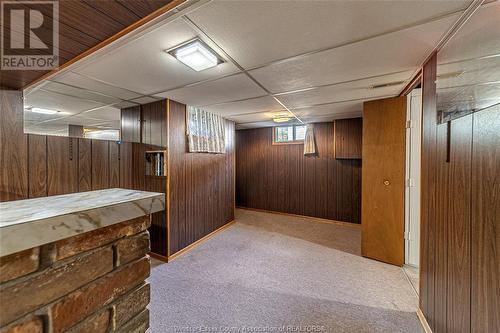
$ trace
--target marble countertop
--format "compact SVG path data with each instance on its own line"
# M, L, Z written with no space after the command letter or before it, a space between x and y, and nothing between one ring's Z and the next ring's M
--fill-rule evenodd
M37 198L0 203L0 257L90 231L163 210L165 206L165 195L161 193L122 189L117 188Z

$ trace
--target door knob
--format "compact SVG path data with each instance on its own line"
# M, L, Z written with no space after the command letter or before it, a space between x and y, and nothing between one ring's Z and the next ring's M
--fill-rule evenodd
M384 180L383 183L385 186L389 186L390 184L389 180Z

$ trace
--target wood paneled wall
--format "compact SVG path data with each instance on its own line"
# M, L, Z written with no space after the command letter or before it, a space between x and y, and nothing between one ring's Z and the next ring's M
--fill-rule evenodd
M303 144L272 145L272 128L265 128L242 130L236 131L236 205L244 207L317 217L348 222L360 223L361 199L361 159L335 159L334 123L316 123L314 127L317 149L317 156L303 156ZM357 141L357 136L352 138Z
M420 304L420 308L434 332L495 332L500 326L500 236L500 185L500 152L500 105L494 106L444 124L436 124L436 55L423 68L423 111L421 231Z
M125 143L119 144L113 141L96 140L51 136L24 134L28 149L22 158L27 160L25 169L15 169L10 165L5 167L4 171L20 174L27 172L27 181L20 190L21 195L2 196L1 201L6 201L39 197L64 194L116 187L131 188L132 181L131 176L132 162L130 150L132 143ZM2 183L2 192L6 187ZM4 139L1 144L5 144Z
M350 119L343 119L334 121L335 143L335 157L338 159L362 159L362 140L363 118L352 118Z
M139 106L130 107L121 109L121 115L120 119L121 129L120 133L121 137L121 141L128 142L134 142L141 143L141 107Z
M167 123L167 108L166 106L167 100L162 100L142 105L141 104L142 124L142 143L162 147L167 147L168 126Z
M234 219L234 160L235 156L234 123L226 120L226 154L188 153L186 135L186 106L174 101L169 101L169 189L169 215L170 233L169 237L170 255L175 253L226 224Z
M28 154L27 137L23 132L23 103L21 91L16 91L0 90L0 201L5 201L21 199L28 197Z

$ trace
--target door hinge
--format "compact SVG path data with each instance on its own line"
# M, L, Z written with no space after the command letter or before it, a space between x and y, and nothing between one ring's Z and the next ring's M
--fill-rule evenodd
M410 120L409 119L406 123L406 128L412 128L412 121Z
M411 237L411 233L409 232L405 232L404 235L404 239L409 240L413 239Z
M407 178L409 179L406 179L406 185L407 187L411 187L415 186L413 184L413 182L411 178Z

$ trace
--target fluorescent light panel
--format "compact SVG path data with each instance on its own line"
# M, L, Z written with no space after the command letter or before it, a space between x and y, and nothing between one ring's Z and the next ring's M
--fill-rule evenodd
M186 65L196 71L200 71L217 66L222 61L215 52L202 42L198 38L189 42L183 44L167 51L167 52Z
M36 113L43 114L47 114L49 115L58 113L58 111L54 110L46 109L42 108L38 108L34 107L35 108L31 108L31 112Z
M273 118L273 121L277 123L287 122L291 120L291 117L279 117L277 118Z

